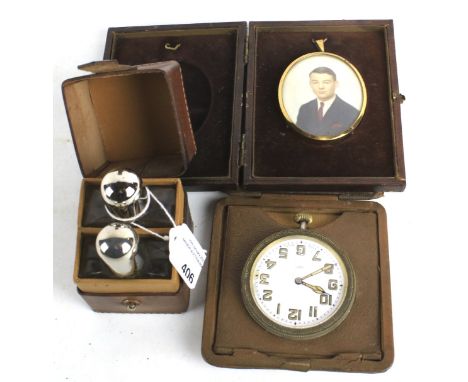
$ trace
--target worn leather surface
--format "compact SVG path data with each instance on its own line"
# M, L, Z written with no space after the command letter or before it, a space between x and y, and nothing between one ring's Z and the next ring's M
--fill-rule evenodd
M188 178L197 177L226 177L230 175L231 157L236 161L237 152L231 152L233 117L235 112L240 119L242 111L240 102L234 104L234 92L237 80L238 86L242 86L242 78L236 79L236 65L238 58L243 56L243 49L239 49L237 39L239 24L234 23L228 27L220 24L195 25L190 28L174 26L139 28L112 28L109 32L107 44L108 48L105 58L117 59L119 63L131 65L168 60L175 60L181 64L188 104L198 150L184 176ZM176 49L167 49L166 44L172 48L180 46Z
M393 345L388 258L386 235L385 211L378 204L369 202L343 202L327 200L314 200L314 197L284 195L266 198L229 197L218 204L213 225L202 349L205 360L217 366L282 368L300 370L384 371L393 362ZM349 315L339 327L327 335L312 340L290 340L281 338L267 332L252 320L243 304L241 294L241 274L245 261L256 244L270 234L286 229L298 227L293 220L295 213L305 211L313 214L316 218L311 228L331 239L346 252L353 266L356 278L356 296Z
M389 84L389 58L387 54L387 39L384 28L368 27L349 27L338 28L296 25L276 27L263 27L251 28L251 41L249 48L255 62L249 61L249 70L254 74L248 79L254 82L247 86L253 90L250 107L252 125L248 126L253 135L253 153L255 160L252 165L253 176L260 177L391 177L395 175L392 109ZM361 74L366 85L368 96L367 109L359 126L350 134L344 138L328 142L311 140L304 137L291 128L282 114L278 101L278 85L283 72L292 61L305 54L318 51L311 39L327 38L325 51L342 56L353 64Z
M76 153L84 176L89 177L96 176L111 167L122 167L128 163L134 163L145 177L169 177L180 176L186 169L191 158L197 152L188 113L180 67L176 61L170 61L132 67L120 71L100 72L96 74L74 78L64 81L62 86L65 104Z
M127 313L182 313L186 311L189 305L190 289L183 282L176 293L135 294L129 293L104 294L88 293L83 292L78 289L78 292L94 311L98 312ZM135 309L129 309L129 303L135 303Z
M250 22L248 49L244 52L245 23L152 26L146 27L111 28L108 33L105 58L118 59L120 63L129 64L174 59L181 63L190 112L199 150L184 177L184 184L204 189L221 189L239 186L248 190L307 191L402 191L405 186L405 179L399 102L392 102L393 93L399 96L392 25L388 20L371 21L287 22ZM305 138L290 127L281 113L277 97L278 85L282 74L290 62L302 55L317 50L311 39L328 37L326 50L344 57L354 64L364 77L368 93L368 107L361 124L351 135L334 142L318 142ZM240 157L241 126L246 135L245 156ZM239 169L245 162L243 185L239 179ZM247 77L244 88L244 63Z
M222 283L218 308L218 321L215 348L254 348L261 352L284 353L306 356L334 356L340 353L350 353L375 354L381 352L379 333L379 318L378 249L375 233L377 229L376 215L372 213L344 212L336 220L313 230L333 240L341 248L345 248L356 273L357 282L355 303L349 316L333 333L314 340L302 341L286 340L268 333L251 319L243 305L240 293L240 282L242 269L248 256L257 243L271 234L287 228L297 228L293 220L295 212L292 208L290 213L286 212L293 224L286 226L277 223L269 217L268 212L261 208L241 207L228 207L225 236L225 249L223 256ZM245 224L245 222L255 222L255 224Z

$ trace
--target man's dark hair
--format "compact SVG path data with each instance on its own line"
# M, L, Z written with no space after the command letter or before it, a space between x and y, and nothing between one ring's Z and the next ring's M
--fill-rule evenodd
M313 73L322 74L328 74L332 76L335 81L336 81L336 76L335 72L331 69L327 67L317 67L309 73L309 78Z

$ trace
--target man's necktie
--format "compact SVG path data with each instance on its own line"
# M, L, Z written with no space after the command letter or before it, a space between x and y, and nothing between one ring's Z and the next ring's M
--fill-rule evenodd
M320 106L318 110L318 120L321 121L323 120L323 113L324 103L322 102L320 102Z

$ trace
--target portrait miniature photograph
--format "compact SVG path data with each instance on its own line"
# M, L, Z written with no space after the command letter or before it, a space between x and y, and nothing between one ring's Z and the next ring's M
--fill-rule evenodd
M295 128L298 132L310 138L320 140L331 140L344 137L357 127L364 114L367 100L365 84L359 72L353 65L343 58L334 54L321 52L308 54L297 59L288 66L281 79L278 92L280 107L285 117Z

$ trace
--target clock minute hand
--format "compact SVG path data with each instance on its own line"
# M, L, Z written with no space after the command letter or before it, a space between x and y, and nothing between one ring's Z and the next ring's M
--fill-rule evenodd
M299 279L303 280L307 278L311 277L322 272L322 271L326 271L330 269L332 266L332 264L326 264L326 265L319 269Z

